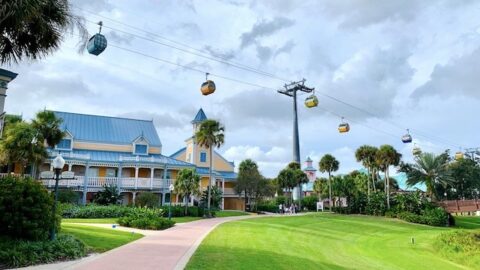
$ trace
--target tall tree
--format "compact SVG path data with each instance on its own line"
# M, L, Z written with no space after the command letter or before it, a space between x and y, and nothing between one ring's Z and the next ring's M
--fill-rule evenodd
M87 38L88 34L83 24L83 19L73 14L70 8L68 0L0 0L0 64L20 62L23 58L32 59L38 59L58 49L65 33L77 27L84 45ZM84 49L83 45L80 49Z
M207 207L210 211L211 193L211 186L213 179L213 156L214 152L213 148L222 146L224 142L224 133L225 129L218 121L212 120L206 120L201 123L199 129L195 135L196 142L202 147L209 149L209 166L210 180L208 186L208 190Z
M179 171L176 181L174 183L174 188L176 192L181 196L183 196L186 201L185 206L185 215L189 214L188 213L188 208L189 200L192 195L196 195L200 193L200 176L196 173L194 169L183 169Z
M239 167L239 171L236 184L234 188L235 192L240 195L243 193L244 195L244 202L246 207L251 196L250 189L255 186L256 182L260 180L261 176L258 169L258 165L254 161L250 159L246 159L240 163Z
M339 164L340 164L338 160L336 160L334 156L330 154L327 154L323 156L319 162L319 169L321 173L327 172L328 174L329 197L329 202L330 212L332 208L332 192L331 177L331 173L337 171L339 168Z
M370 195L371 183L373 184L374 191L375 189L375 185L373 173L374 168L376 154L378 150L376 147L367 145L362 145L364 146L361 146L356 150L355 155L357 162L361 162L363 166L367 169L368 175L371 180L372 181L367 181L367 194Z
M436 191L435 186L438 184L446 187L452 184L454 180L452 177L451 173L448 169L449 160L448 153L444 153L440 155L436 155L432 153L422 153L415 157L415 164L401 163L399 171L407 173L407 184L411 186L421 183L426 185L427 189L427 193L433 200L437 200L439 197Z
M390 181L389 172L390 166L398 166L400 162L401 156L392 145L381 145L376 154L376 162L379 166L384 172L384 183L385 191L387 199L387 208L390 209Z
M10 125L6 131L3 139L0 143L0 151L2 154L2 163L7 164L13 164L17 163L21 165L23 174L26 166L29 164L40 164L47 156L46 150L42 142L34 140L36 133L36 131L31 124L24 122L17 122L17 123Z
M328 196L328 179L326 178L317 178L314 183L313 188L313 189L317 194L320 200L323 196Z
M293 201L293 189L296 185L294 169L293 171L291 168L285 168L279 172L279 174L277 177L277 181L279 186L283 189L285 189L290 192L291 201Z
M32 120L32 126L37 130L39 139L46 142L48 146L52 148L56 145L62 140L64 136L64 132L62 131L60 127L63 120L61 118L57 118L55 114L51 111L44 110L37 113L36 118Z

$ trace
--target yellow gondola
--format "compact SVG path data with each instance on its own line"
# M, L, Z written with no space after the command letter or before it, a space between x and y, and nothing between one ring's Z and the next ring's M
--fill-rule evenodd
M309 108L312 108L318 106L318 99L314 94L310 96L305 99L305 106Z
M460 160L464 158L464 153L459 151L460 152L456 152L455 156L455 160Z
M212 80L208 80L208 77L209 73L206 73L206 80L201 86L201 91L204 96L209 95L215 92L216 88L215 84Z
M339 125L338 130L340 133L344 133L349 132L350 128L349 124L343 121L344 118L342 116L342 123Z
M420 148L419 148L415 143L412 151L412 154L415 156L419 156L422 152Z

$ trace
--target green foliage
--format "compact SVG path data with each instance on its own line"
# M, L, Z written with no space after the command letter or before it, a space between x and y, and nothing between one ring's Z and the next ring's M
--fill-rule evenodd
M193 206L189 206L187 211L187 215L185 215L184 207L177 205L173 206L172 204L171 209L171 216L174 217L182 217L186 216L197 217L203 217L204 215L204 208L200 207ZM168 213L169 209L168 205L166 206L159 207L163 210L163 215L164 217L168 217Z
M262 202L257 205L257 211L264 212L278 213L279 211L279 206L276 202L272 200L273 201L266 201Z
M447 212L442 208L427 208L419 214L412 213L408 212L402 212L398 214L398 218L409 222L423 224L433 226L448 226L449 221L449 217Z
M119 218L118 223L123 226L137 228L141 229L160 230L166 229L171 227L176 223L172 220L169 220L163 217L163 210L155 208L149 209L151 208L136 208L136 211L129 212L126 216Z
M61 129L61 124L63 120L61 118L57 118L54 112L45 110L37 113L36 118L32 120L32 126L38 133L38 140L42 142L46 141L47 145L52 148L60 142L64 138L64 133Z
M137 196L135 201L135 205L139 207L146 207L151 208L158 207L159 205L159 197L153 193L149 192L142 192Z
M284 196L277 196L275 199L275 204L277 205L281 205L279 204L285 205L287 201L287 198Z
M116 205L111 205L105 206L101 205L89 204L85 206L73 205L62 205L58 208L62 209L62 216L65 218L115 218L124 216L134 211L139 208Z
M478 267L480 264L480 232L476 231L471 231L457 230L459 231L446 232L439 235L436 240L435 246L438 251L445 256L458 262L463 263L467 262L467 264L473 267Z
M375 192L370 195L370 196L366 206L366 213L370 215L380 216L384 216L386 209L387 211L386 198L386 194L382 192Z
M41 183L30 178L8 176L0 180L0 235L8 236L16 239L43 240L47 239L51 228L55 227L58 232L60 222L60 216L52 216L53 200Z
M215 186L213 186L209 189L211 189L211 198L210 203L211 207L215 209L219 209L221 202L222 196L222 192L219 187ZM205 190L202 195L200 204L203 206L207 206L208 190Z
M404 212L408 212L416 214L420 214L420 211L425 208L425 206L428 202L427 203L426 199L421 196L420 192L416 192L412 193L409 193L399 194L394 197L395 212L399 213Z
M316 211L316 205L318 201L318 197L314 196L306 196L302 198L302 204L301 202L302 207L306 208L310 211Z
M78 192L71 190L58 190L58 202L62 203L71 204L77 204L80 198L80 196Z
M64 235L60 234L56 240L38 241L13 240L5 238L0 239L0 269L4 269L6 267L22 267L31 265L76 259L85 256L87 251L85 245L81 241L70 235Z
M122 198L122 196L119 191L118 187L115 185L105 185L103 191L99 191L95 196L94 201L97 204L101 205L105 205L118 204Z
M198 195L200 192L200 176L196 173L195 169L182 169L178 174L176 181L174 182L175 192L180 195L184 197L186 201L185 208L185 214L187 214L187 210L191 195Z
M436 185L437 194L443 195L446 191L448 195L448 199L474 199L478 196L477 190L480 190L480 181L477 180L480 179L480 164L470 159L465 158L451 163L449 165L449 170L451 174L453 181L449 185L447 189L441 185Z

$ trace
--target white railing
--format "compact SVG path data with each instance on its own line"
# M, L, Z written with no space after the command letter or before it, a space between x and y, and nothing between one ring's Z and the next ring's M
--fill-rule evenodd
M172 179L148 178L122 177L87 177L87 188L101 188L107 185L115 185L122 189L162 189L160 188L167 189L171 183ZM75 176L75 179L59 179L59 187L73 187L84 186L85 176ZM42 179L41 182L46 186L51 187L55 186L55 179Z
M8 173L0 173L0 178L3 178L10 175L11 176L22 176L29 177L30 175L31 174L27 174L21 175L23 174Z
M86 159L90 159L90 155L88 154L81 154L69 152L63 152L61 153L57 151L53 151L49 152L49 154L50 157L56 157L59 153L62 157L67 158Z
M119 161L125 161L142 162L150 162L161 163L165 161L163 160L158 158L152 157L154 156L149 157L133 156L135 157L127 156L120 156L119 159Z

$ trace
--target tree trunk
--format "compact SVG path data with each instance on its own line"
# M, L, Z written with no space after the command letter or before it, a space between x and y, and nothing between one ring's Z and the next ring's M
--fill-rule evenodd
M245 207L244 205L245 211L248 203L247 190L245 187L244 196L244 201Z
M332 195L331 180L331 176L330 172L328 173L329 179L328 177L329 187L329 209L331 213L332 211L332 204L333 206L332 199Z
M372 173L371 177L372 183L373 191L376 192L376 188L375 184L376 180L375 182L376 176L376 171L373 167L371 171L372 171Z
M188 214L188 209L189 199L190 195L188 194L186 194L185 201L186 199L185 208L185 216L189 215Z
M211 198L211 186L213 174L212 170L213 164L213 154L212 156L213 150L212 152L213 146L210 146L210 160L209 164L210 166L209 170L210 176L208 185L207 208L210 212L210 210L211 202L210 204ZM209 214L210 216L210 213Z
M370 173L370 169L368 167L367 169L367 175L368 173L367 182L367 196L368 194L367 198L368 202L370 199L370 177L371 177Z
M389 181L389 177L388 166L387 169L385 171L386 186L387 202L387 209L390 209L390 189L389 185L390 185Z

